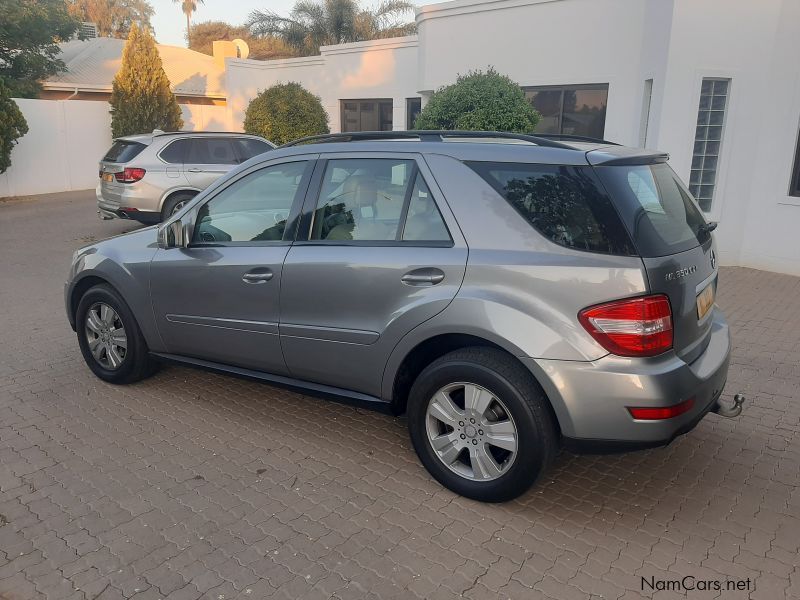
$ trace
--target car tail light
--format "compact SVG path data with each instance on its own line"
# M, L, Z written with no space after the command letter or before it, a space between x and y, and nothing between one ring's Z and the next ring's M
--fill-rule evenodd
M694 397L677 404L667 407L627 407L628 411L634 419L641 420L660 420L672 418L683 414L691 410L694 405Z
M661 294L621 300L594 306L582 310L578 315L579 321L598 343L611 353L621 356L632 357L645 357L658 355L670 349L673 343L673 332L670 303L667 296Z
M146 170L142 168L126 168L121 172L115 173L115 177L118 182L125 183L132 183L136 182L140 180L144 177Z

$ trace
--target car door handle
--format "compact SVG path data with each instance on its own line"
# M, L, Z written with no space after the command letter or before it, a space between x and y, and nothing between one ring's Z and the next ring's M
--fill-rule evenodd
M203 169L195 168L189 168L187 171L191 173L201 173L205 171Z
M406 285L419 286L430 286L435 285L443 281L445 277L445 273L439 269L435 268L421 268L410 271L401 277L401 281Z
M261 270L248 272L243 275L242 279L245 283L249 283L254 284L264 283L272 279L274 274L271 270L267 269L265 270Z

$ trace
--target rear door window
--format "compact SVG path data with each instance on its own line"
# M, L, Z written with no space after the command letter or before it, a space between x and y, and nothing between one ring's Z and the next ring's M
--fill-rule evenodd
M639 253L645 257L659 257L682 252L696 247L707 241L710 235L704 228L705 222L699 209L686 188L671 168L665 163L648 165L620 165L596 167L596 172L613 199Z
M489 183L529 224L550 241L569 248L591 252L622 255L636 255L635 249L610 199L606 194L591 167L517 163L468 162L467 164Z
M191 141L188 157L185 162L188 164L237 164L237 159L231 141L225 138L196 138Z
M107 162L120 163L127 163L143 151L147 146L139 142L124 140L116 140L105 155L102 160Z

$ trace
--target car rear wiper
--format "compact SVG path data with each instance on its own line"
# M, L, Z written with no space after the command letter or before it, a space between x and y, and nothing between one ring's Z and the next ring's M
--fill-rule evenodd
M709 222L701 225L698 231L700 233L705 233L709 234L715 230L718 226L718 222Z

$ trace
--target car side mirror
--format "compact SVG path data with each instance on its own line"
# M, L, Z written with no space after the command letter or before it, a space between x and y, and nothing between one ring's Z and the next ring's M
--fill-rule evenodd
M166 223L159 228L158 235L158 246L163 249L176 248L183 248L187 247L191 239L192 232L190 219L185 222L180 219L176 219Z

